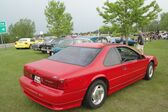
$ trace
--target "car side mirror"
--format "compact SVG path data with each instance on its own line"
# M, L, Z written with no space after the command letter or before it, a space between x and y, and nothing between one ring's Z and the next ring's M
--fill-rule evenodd
M145 59L145 57L142 53L140 56L140 59Z

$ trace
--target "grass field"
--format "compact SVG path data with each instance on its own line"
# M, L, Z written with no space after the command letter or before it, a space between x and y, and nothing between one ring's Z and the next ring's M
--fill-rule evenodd
M168 41L154 41L149 43L145 46L145 50L146 54L154 55L158 58L159 64L152 81L148 81L142 80L117 92L113 94L107 98L105 104L101 108L94 110L87 109L83 107L81 107L65 111L66 112L103 112L168 112ZM32 101L25 97L20 88L18 80L21 75L23 75L23 64L31 62L44 58L48 56L35 51L29 50L17 50L14 48L9 48L5 49L0 49L0 112L54 112Z

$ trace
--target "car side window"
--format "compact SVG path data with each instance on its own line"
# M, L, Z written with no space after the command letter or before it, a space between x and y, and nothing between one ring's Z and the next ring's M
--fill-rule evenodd
M140 55L133 50L127 47L119 47L117 48L121 56L122 62L126 62L134 60L136 60L140 59Z
M107 66L113 66L121 63L121 58L119 54L116 50L115 48L111 48L107 54L104 61L104 65Z

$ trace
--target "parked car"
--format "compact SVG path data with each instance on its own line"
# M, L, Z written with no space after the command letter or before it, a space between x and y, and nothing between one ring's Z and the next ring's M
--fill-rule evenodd
M46 37L42 40L44 41L40 41L32 45L32 49L34 50L41 51L41 49L42 45L49 42L52 38L53 37Z
M128 37L128 44L129 46L133 46L138 42L133 39ZM126 38L123 38L123 41L121 37L117 37L116 39L116 43L119 43L126 44Z
M50 54L51 55L53 55L63 49L69 46L82 43L92 43L92 41L86 38L76 38L72 39L66 39L62 40L56 45L51 49Z
M106 36L106 40L107 39L110 44L113 37L109 36Z
M104 102L107 96L121 89L142 79L150 80L153 76L154 71L158 64L156 57L139 54L137 51L125 45L115 44L91 43L85 44L79 44L74 46L68 47L62 50L49 58L27 64L24 67L24 75L20 79L20 84L26 96L32 100L50 109L57 110L63 110L72 108L77 107L83 104L90 108L97 108L101 106Z
M44 42L40 42L32 45L32 49L35 50L40 51L41 50L41 46L43 43Z
M116 43L116 38L115 37L111 37L110 42L111 43Z
M128 44L129 46L133 46L138 42L134 40L135 39L129 38L128 39ZM125 38L123 43L126 44L126 40Z
M37 43L43 43L44 41L44 39L36 39L35 41L35 45Z
M83 36L79 38L85 38L89 39L95 43L109 43L108 39L106 37L100 36L101 37L97 36L89 36L83 37Z
M121 37L115 37L116 44L117 43L121 43Z
M163 33L160 35L162 39L168 39L168 33Z
M15 47L16 49L23 48L31 48L31 47L35 42L35 40L30 38L23 38L19 39L19 40L15 42Z
M50 53L52 48L57 45L58 45L59 41L63 38L52 38L50 41L46 42L41 45L41 51L44 53L48 53L49 54Z

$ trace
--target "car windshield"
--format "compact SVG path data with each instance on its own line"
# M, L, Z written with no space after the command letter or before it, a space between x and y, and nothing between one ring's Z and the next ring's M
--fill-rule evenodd
M21 42L25 41L29 41L29 39L23 38L22 38L18 40Z
M54 55L48 58L49 59L64 63L72 64L82 66L86 66L91 63L100 51L101 49L94 48L78 47L67 47L69 48L64 48L66 49L62 50Z
M50 43L54 40L52 39L47 39L43 42L46 43Z

